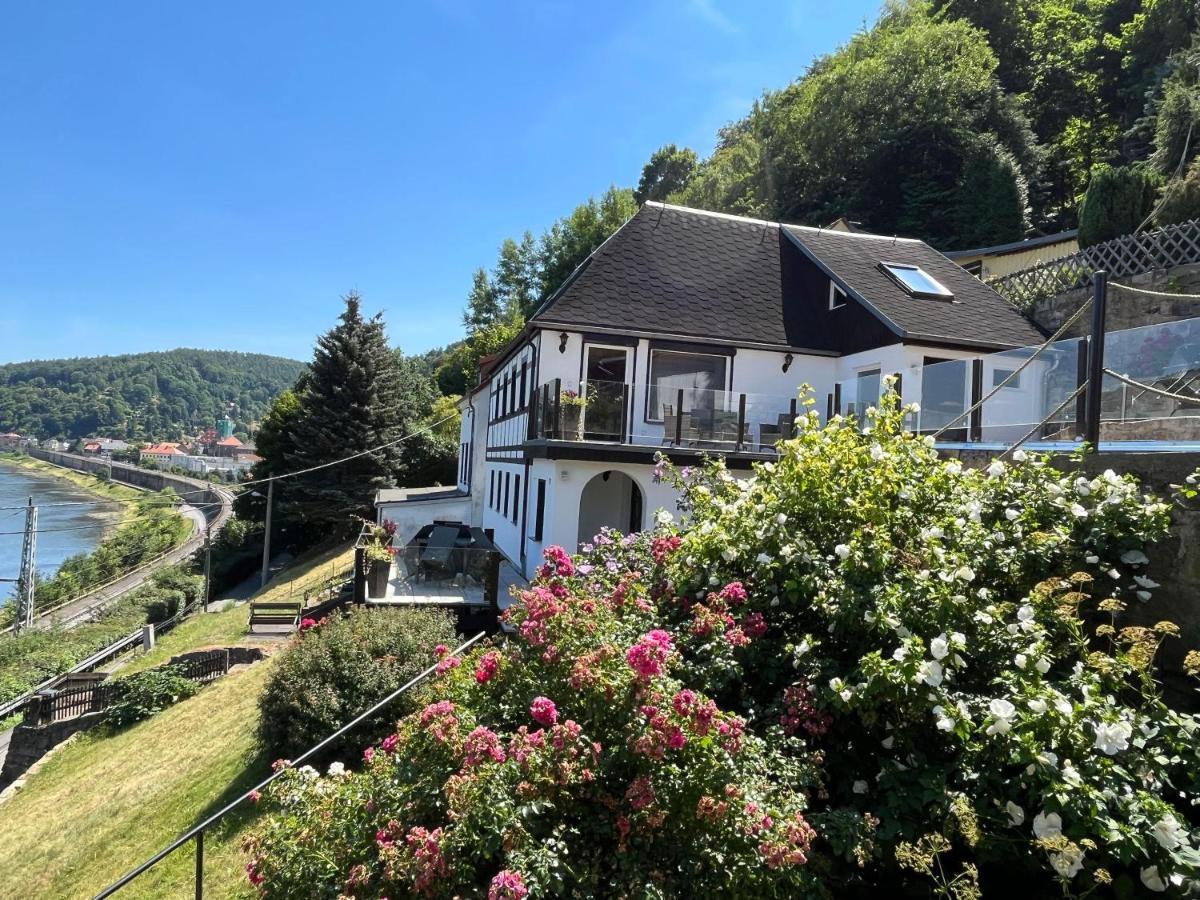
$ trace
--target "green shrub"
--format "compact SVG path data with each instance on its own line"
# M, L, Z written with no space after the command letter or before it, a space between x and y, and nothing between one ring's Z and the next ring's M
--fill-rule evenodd
M802 415L776 461L758 465L751 480L738 480L719 465L660 473L679 485L688 528L679 530L660 512L657 531L626 539L604 532L574 560L557 547L508 616L517 633L505 648L480 648L429 685L424 705L365 755L361 771L289 771L267 794L273 809L250 842L249 876L266 897L389 896L733 896L942 897L1194 895L1200 876L1196 807L1200 799L1200 719L1166 706L1154 677L1154 654L1179 632L1169 621L1141 627L1156 591L1146 549L1167 532L1171 506L1112 470L1093 476L1019 451L978 470L939 457L931 438L900 433L901 409L889 398L867 423Z
M1200 159L1196 159L1190 166L1184 178L1171 181L1164 187L1161 206L1156 216L1155 223L1160 226L1180 223L1200 218Z
M393 610L356 609L301 633L280 655L259 702L260 710L259 737L266 750L276 757L293 757L321 740L431 664L435 646L455 643L453 619L443 612L417 609ZM410 701L405 697L375 720L364 724L331 752L360 747L384 734Z
M182 591L172 590L155 589L146 603L146 622L153 624L158 624L174 616L182 607L185 601L185 596Z
M1150 171L1131 166L1099 169L1092 176L1079 211L1078 243L1083 248L1134 232L1154 208L1159 183Z
M192 696L198 692L200 685L185 676L181 668L174 666L166 666L134 674L111 683L110 689L114 691L103 722L111 728L118 729L149 717L178 702Z

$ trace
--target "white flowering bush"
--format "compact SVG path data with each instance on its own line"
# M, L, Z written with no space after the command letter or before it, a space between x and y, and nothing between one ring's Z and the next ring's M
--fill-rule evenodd
M1109 470L1096 478L1056 470L1041 458L1020 453L978 471L938 457L929 439L900 432L901 409L887 400L861 430L857 421L836 419L822 429L814 412L799 417L797 436L750 480L736 480L719 466L675 473L690 522L666 565L667 588L661 605L694 687L744 715L757 733L801 734L823 777L810 818L820 831L820 810L853 810L878 818L877 859L888 880L913 870L931 875L956 894L1023 883L1038 893L1052 879L1067 893L1193 891L1200 874L1196 835L1200 732L1196 719L1165 706L1153 676L1154 652L1178 630L1165 621L1150 629L1122 624L1128 606L1152 602L1155 587L1143 547L1166 533L1169 506ZM856 880L856 861L830 877L846 886Z

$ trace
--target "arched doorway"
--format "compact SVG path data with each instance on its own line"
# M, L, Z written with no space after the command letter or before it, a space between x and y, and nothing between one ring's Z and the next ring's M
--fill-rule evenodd
M641 531L644 505L641 491L634 480L624 473L616 470L609 470L594 476L585 486L580 497L578 543L588 543L604 527L614 528L624 533Z

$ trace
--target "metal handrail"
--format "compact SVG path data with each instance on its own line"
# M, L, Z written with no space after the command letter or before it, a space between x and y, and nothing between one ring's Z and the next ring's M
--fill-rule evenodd
M204 832L238 806L282 775L287 769L296 767L382 709L403 693L420 683L436 671L438 664L435 663L292 761L288 761L264 780L232 801L220 810L181 836L155 855L127 873L95 896L93 900L102 900L112 895L191 840L196 840L195 865L195 897L199 900L203 899ZM480 632L451 652L448 656L458 656L486 636L487 632Z

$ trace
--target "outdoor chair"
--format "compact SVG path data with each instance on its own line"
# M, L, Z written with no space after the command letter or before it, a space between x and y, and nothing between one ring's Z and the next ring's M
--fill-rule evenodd
M773 449L775 444L781 439L781 428L780 424L763 423L759 425L758 445L760 451Z
M462 554L457 545L459 534L459 527L439 526L433 529L426 544L419 552L419 573L427 578L431 575L443 577L452 577L457 570L456 559Z

